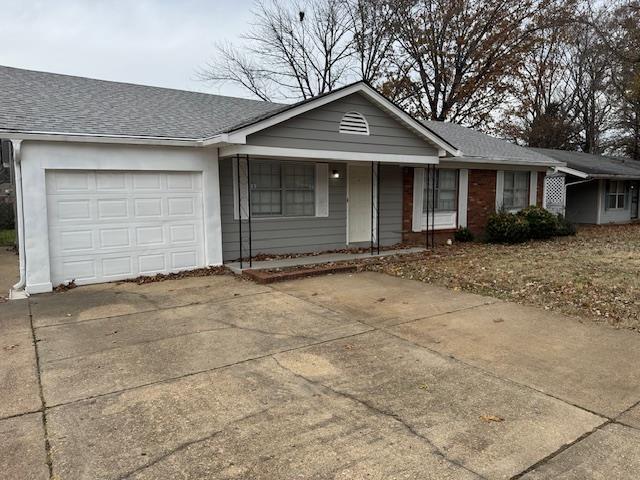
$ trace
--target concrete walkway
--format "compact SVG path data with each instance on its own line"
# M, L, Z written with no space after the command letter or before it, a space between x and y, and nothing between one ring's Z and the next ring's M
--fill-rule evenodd
M384 250L379 253L373 253L368 252L360 253L332 253L303 256L291 258L274 259L263 261L251 261L251 267L248 261L243 262L242 268L240 262L232 262L224 264L229 268L236 273L240 273L244 270L250 268L256 270L285 268L292 267L317 265L321 264L362 259L423 252L426 248L418 247L400 249Z
M126 283L86 287L0 304L0 470L6 479L155 479L162 478L283 479L300 478L395 479L531 479L640 478L640 335L526 307L374 273L318 277L265 288L232 276L193 278L142 285Z

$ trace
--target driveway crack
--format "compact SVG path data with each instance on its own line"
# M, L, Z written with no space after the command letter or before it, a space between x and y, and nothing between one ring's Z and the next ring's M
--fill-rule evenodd
M408 423L398 414L377 407L371 403L352 394L338 390L320 382L312 380L290 369L284 365L277 359L275 354L271 357L279 367L299 379L328 391L337 396L342 397L363 406L370 411L379 416L390 418L401 425L407 431L413 436L419 439L428 445L431 449L433 453L445 461L472 474L480 479L486 480L488 478L471 469L460 462L450 458L441 450L426 436L417 431L412 425Z
M611 420L608 420L589 431L584 433L575 439L573 441L563 445L553 452L538 461L519 473L513 476L508 480L517 480L521 478L525 475L535 470L553 459L568 449L584 440L594 434L594 433L615 422Z
M124 480L153 466L174 455L175 454L185 450L192 446L205 442L214 438L227 430L229 427L260 415L268 411L270 408L265 408L244 416L226 424L224 428L215 431L203 437L185 442L166 452L144 465L134 469L117 478L117 480Z
M27 300L28 313L32 340L36 362L36 373L40 400L42 409L41 410L45 449L47 466L50 480L53 478L53 468L51 448L48 431L47 416L47 409L43 389L41 375L41 364L37 340L34 326L30 300Z

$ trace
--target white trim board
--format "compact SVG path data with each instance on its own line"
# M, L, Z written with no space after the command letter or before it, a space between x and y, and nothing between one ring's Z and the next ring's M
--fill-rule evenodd
M279 157L299 159L313 159L323 161L375 162L399 164L415 164L422 165L439 163L439 158L435 156L425 156L369 153L338 151L307 149L301 149L247 145L231 146L220 148L220 157L231 157L235 155L250 155L258 157Z

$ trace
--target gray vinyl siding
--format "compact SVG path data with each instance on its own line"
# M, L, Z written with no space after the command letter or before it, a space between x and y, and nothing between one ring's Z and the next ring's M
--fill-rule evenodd
M623 209L608 209L607 207L606 180L599 180L602 182L601 189L602 200L601 205L602 210L601 211L600 224L615 223L627 223L631 221L631 215L630 206L631 200L629 188L630 188L630 182L625 180L625 200Z
M597 224L598 201L598 181L579 184L567 186L566 206L565 215L568 220L575 223Z
M346 164L329 164L329 171L336 170L340 172L340 179L329 179L329 217L301 217L253 218L252 223L252 250L254 255L259 253L272 254L303 253L318 252L346 248ZM402 237L402 171L400 166L381 166L381 181L380 198L381 208L380 219L381 245L392 245L400 242ZM233 174L232 159L220 159L220 176L223 258L225 262L239 258L239 221L233 217ZM248 257L249 247L248 222L243 219L243 255Z
M360 94L353 94L307 112L274 126L253 134L247 137L247 144L272 147L291 148L301 148L305 149L405 155L424 155L437 156L437 149L399 123L392 117L374 105ZM338 131L340 122L344 114L351 111L357 111L365 116L369 125L370 135L342 134Z

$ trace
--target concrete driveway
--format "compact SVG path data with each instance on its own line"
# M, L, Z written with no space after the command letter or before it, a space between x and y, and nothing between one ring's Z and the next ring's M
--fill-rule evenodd
M481 478L640 479L640 336L529 308L373 273L322 277L264 287L229 276L184 279L144 285L116 284L87 287L0 305L0 470L6 479L326 479L474 479Z

